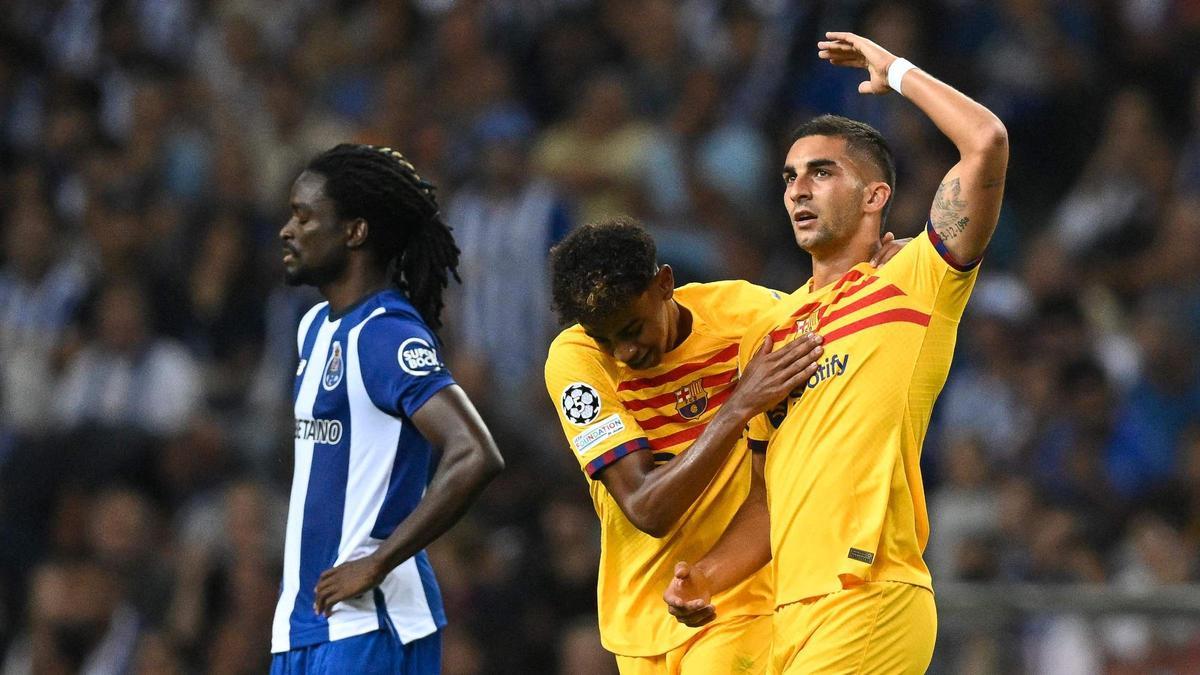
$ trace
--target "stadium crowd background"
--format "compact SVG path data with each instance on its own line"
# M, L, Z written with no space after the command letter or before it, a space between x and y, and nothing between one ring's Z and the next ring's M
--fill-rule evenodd
M267 666L292 452L290 397L296 319L317 299L313 290L283 287L277 231L286 218L289 183L305 160L342 139L396 146L435 184L464 254L444 333L447 361L491 426L510 466L460 525L431 548L451 622L445 634L445 673L601 673L613 670L594 628L597 522L542 385L541 366L553 327L544 262L548 247L575 224L630 213L647 223L682 280L742 278L791 291L809 275L780 208L779 164L791 125L811 114L830 111L869 121L886 133L899 157L899 190L889 229L904 237L918 232L954 149L903 99L858 96L859 74L817 64L815 42L826 29L855 29L980 99L1009 125L1012 153L1004 212L963 326L956 361L925 446L925 477L934 531L927 556L937 582L1089 582L1136 590L1198 582L1200 568L1200 169L1200 5L1184 0L846 2L602 0L263 0L4 0L0 13L0 673L24 673L31 663L91 664L139 673L263 672ZM1200 632L1194 619L1114 616L1091 620L1066 613L1023 617L997 632L943 619L935 672L1197 672Z

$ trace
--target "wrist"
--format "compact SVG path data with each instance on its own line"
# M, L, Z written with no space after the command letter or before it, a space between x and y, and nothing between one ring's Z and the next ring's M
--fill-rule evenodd
M902 88L902 81L904 77L909 71L914 69L915 65L906 59L897 57L888 65L886 77L889 87L898 93L904 95Z
M717 418L725 417L730 423L734 425L739 429L744 428L757 413L750 404L744 402L735 389L734 394L730 397L717 413Z
M378 551L365 558L369 561L371 576L376 585L380 584L391 570L391 566L388 563L386 556L380 555Z

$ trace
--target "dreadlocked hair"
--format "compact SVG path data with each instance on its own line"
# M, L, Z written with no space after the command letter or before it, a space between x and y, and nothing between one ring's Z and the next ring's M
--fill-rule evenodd
M605 319L626 308L630 302L649 287L657 271L655 242L638 222L630 218L617 218L579 227L564 238L550 253L553 305L560 321L564 325L577 322L590 323Z
M440 314L444 306L442 296L451 276L461 284L457 269L460 251L455 243L451 229L442 219L435 194L435 186L421 178L412 164L399 152L387 147L353 144L340 144L313 159L305 169L325 177L325 194L333 200L339 220L363 218L369 225L367 243L391 269L394 283L406 291L411 302L432 330L441 328Z

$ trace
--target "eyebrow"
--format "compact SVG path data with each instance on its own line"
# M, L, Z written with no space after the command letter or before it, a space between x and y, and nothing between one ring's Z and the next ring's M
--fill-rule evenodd
M822 168L832 166L836 167L838 164L836 160L825 158L820 158L807 161L804 166L810 171L818 168ZM797 169L790 163L783 166L783 174L795 174Z

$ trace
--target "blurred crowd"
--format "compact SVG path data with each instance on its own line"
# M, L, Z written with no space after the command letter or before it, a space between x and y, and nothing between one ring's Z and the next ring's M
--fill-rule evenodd
M1186 0L928 0L923 2L752 0L3 0L0 11L0 673L257 673L266 670L291 468L291 395L297 319L318 298L312 289L283 287L278 240L291 181L307 158L343 140L399 147L433 183L462 250L462 285L451 289L443 335L451 369L485 415L510 465L463 522L430 549L446 600L445 673L605 673L614 670L595 633L596 524L584 478L564 442L542 383L542 362L554 327L544 266L548 248L576 224L625 213L645 221L683 282L739 277L788 291L805 282L808 263L790 240L777 171L791 126L813 114L833 111L870 122L885 132L898 156L898 192L888 228L901 237L918 233L954 150L917 110L896 96L866 98L855 91L862 74L819 64L814 43L826 29L855 29L983 101L1009 126L1012 152L1004 212L960 333L958 353L925 447L925 476L933 530L927 556L937 582L1088 582L1135 590L1200 582L1200 69L1200 5ZM987 632L944 619L936 672L1193 672L1200 660L1200 629L1193 619L1116 616L1093 621L1063 611Z

